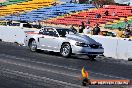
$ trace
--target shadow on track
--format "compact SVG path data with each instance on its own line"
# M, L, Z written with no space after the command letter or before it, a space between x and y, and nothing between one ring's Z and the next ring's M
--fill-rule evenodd
M95 60L91 60L87 55L80 55L72 54L71 56L66 59L74 59L85 60L89 61L87 60L92 61L97 61L95 57ZM63 59L63 56L60 55L60 53L49 51L45 51L39 50L39 52L33 52L35 53L44 54L53 56L62 57ZM105 56L100 56L103 57ZM64 57L64 58L65 58L66 57Z

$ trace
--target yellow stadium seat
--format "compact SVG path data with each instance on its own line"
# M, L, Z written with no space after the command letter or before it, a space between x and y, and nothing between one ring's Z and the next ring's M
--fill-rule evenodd
M120 18L120 21L122 21L126 18Z
M132 36L129 37L132 39Z
M100 24L100 26L104 27L106 25L104 24Z
M120 21L118 20L114 20L113 23L118 23Z
M0 8L0 16L4 16L12 14L17 12L21 12L32 11L30 10L41 8L47 6L51 6L51 3L55 0L31 0L33 1L28 1L20 3L9 5L8 5L5 7Z
M113 24L115 23L109 22L105 23L108 24Z
M132 16L127 18L128 20L132 20Z

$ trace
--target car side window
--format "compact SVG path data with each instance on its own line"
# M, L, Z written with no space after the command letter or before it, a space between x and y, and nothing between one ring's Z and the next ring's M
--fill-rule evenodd
M43 35L47 35L51 36L58 37L58 35L56 31L54 29L50 28L45 28L43 31Z

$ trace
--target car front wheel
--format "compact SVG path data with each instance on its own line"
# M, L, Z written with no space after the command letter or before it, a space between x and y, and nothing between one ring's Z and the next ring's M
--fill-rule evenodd
M62 45L60 52L61 55L65 57L69 57L71 54L71 47L69 43L66 43Z

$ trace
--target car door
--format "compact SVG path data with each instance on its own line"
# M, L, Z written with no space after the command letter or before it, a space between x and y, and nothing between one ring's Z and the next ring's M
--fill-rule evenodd
M55 29L51 28L45 28L45 30L43 32L43 37L40 38L40 43L41 47L45 50L51 51L55 51L58 50L58 45L59 45L57 41L59 37L58 36L57 31L56 33Z

